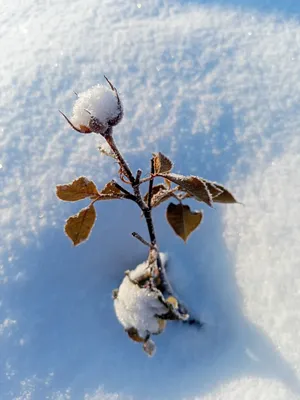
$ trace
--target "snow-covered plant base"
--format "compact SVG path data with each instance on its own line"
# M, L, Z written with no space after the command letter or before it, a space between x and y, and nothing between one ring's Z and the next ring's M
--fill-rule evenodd
M154 276L160 280L157 264L154 266L147 261L139 265L133 270L125 272L125 276L118 290L114 290L114 307L118 319L131 339L135 341L144 343L143 349L151 356L155 348L154 342L150 342L150 336L162 333L165 328L167 318L171 311L176 315L178 311L169 298L165 298L163 293L159 288L160 284L155 284L155 278L151 283L151 280ZM163 269L167 259L165 254L159 253ZM186 321L189 318L188 314L183 314L179 317Z
M120 287L113 292L115 311L118 319L131 339L137 342L143 343L143 349L150 356L154 354L156 344L149 338L163 332L168 320L187 322L200 328L203 323L189 315L187 310L174 294L167 277L165 265L167 258L165 254L159 252L152 217L152 210L171 198L178 203L169 203L166 213L166 217L174 232L186 242L189 236L202 222L203 211L192 211L189 206L183 203L184 199L191 198L212 207L214 202L221 203L237 203L233 195L221 185L196 176L186 176L173 173L173 162L161 152L152 155L150 174L143 177L140 169L134 174L120 152L113 138L113 127L121 121L123 114L123 108L118 92L109 80L105 77L109 86L96 85L78 96L74 106L71 119L62 114L75 131L82 133L99 133L107 142L99 147L102 154L112 157L119 165L119 175L121 182L131 187L131 192L114 180L107 183L103 189L99 190L95 183L84 177L79 177L69 184L57 186L57 196L63 201L77 201L90 198L90 204L66 221L65 232L76 246L88 238L96 219L95 203L104 200L130 200L137 204L147 225L150 241L148 242L135 232L131 234L149 248L149 255L147 260L132 270L126 272ZM146 182L148 186L147 194L142 195L141 187ZM160 183L154 185L155 179L161 179Z

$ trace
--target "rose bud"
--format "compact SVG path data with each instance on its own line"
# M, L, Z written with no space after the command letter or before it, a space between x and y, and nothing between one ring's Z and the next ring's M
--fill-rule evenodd
M75 130L82 133L92 133L90 132L98 133L104 136L112 134L112 127L118 124L121 120L123 116L123 109L122 104L116 89L106 77L105 78L110 86L97 85L92 87L86 91L77 95L78 97L74 105L71 119L61 112L61 113L72 127Z

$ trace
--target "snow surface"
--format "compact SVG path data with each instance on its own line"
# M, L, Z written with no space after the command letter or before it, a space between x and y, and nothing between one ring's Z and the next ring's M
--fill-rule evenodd
M299 57L300 29L300 3L295 1L267 0L174 1L171 5L162 0L132 2L120 0L86 1L51 0L47 2L26 0L2 3L0 17L0 140L1 230L0 271L0 399L67 399L110 400L115 399L294 400L300 398L300 246L299 176L300 164L300 68ZM55 184L70 182L81 174L95 180L100 188L118 172L113 160L99 154L100 136L81 135L71 129L58 112L59 108L70 116L75 92L82 92L96 84L105 84L104 73L118 89L124 106L124 119L115 129L115 137L133 168L142 167L146 172L151 152L160 151L171 157L178 173L190 173L226 184L245 206L217 206L215 211L204 206L204 222L185 247L165 223L163 208L155 212L155 221L161 250L170 253L170 276L176 290L196 315L207 323L203 333L173 322L156 340L157 354L150 360L126 337L114 314L110 291L119 285L124 272L145 259L146 249L128 234L135 230L146 237L144 225L134 204L116 201L99 203L97 223L89 241L75 249L63 234L63 220L86 204L66 204L55 199Z

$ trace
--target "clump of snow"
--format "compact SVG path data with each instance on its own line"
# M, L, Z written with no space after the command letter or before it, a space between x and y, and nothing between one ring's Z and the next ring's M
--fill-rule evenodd
M132 282L128 276L125 276L121 285L120 286L117 298L114 301L114 306L117 317L120 322L126 330L133 327L137 329L140 337L144 339L147 337L148 333L155 334L159 333L161 329L160 327L159 320L156 315L168 313L168 309L160 302L159 297L162 292L150 290L149 288L141 288L136 284Z
M143 276L147 273L148 263L146 260L145 262L137 266L136 269L128 272L122 282L119 288L118 294L114 301L114 307L118 319L125 329L135 328L141 338L145 339L149 334L158 334L162 331L161 320L157 316L168 312L167 308L159 299L162 295L161 291L151 289L148 287L141 287L133 281ZM165 255L161 254L162 263L165 263L166 259Z
M106 127L109 127L109 122L119 116L120 112L120 104L116 92L105 86L99 84L92 87L86 91L79 94L73 108L73 114L71 120L74 125L79 128L82 126L89 127L90 118L92 116L98 119L98 121Z
M129 276L131 280L137 280L142 276L146 274L149 267L148 261L145 261L137 266L134 270L132 270L129 272ZM168 259L168 257L166 253L160 253L160 257L162 265L165 266L166 263Z

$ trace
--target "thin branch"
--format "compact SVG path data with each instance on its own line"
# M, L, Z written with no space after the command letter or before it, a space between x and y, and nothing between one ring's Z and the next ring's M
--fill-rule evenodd
M140 169L138 169L136 175L135 181L135 185L139 185L140 183L140 179L142 174L142 170Z
M156 239L154 227L152 218L151 213L151 209L150 211L147 207L143 212L147 225L148 230L152 246L156 246ZM143 202L143 199L142 200Z
M116 145L112 135L109 135L105 137L106 140L111 149L116 156L122 169L129 180L132 186L135 184L135 179L132 173L130 168L125 160L119 151Z
M151 161L151 178L149 182L148 197L148 208L151 210L152 191L153 187L154 180L153 176L154 172L154 158L152 158Z
M146 177L140 180L140 184L148 182L154 178L155 178L155 175L153 176Z
M152 244L148 242L139 235L138 233L134 232L132 234L133 238L134 237L140 241L141 243L145 245L151 249L153 249L154 248Z
M134 201L135 203L136 201L136 197L131 193L124 188L120 185L114 180L112 180L113 183L115 187L125 194L126 194L127 198Z

